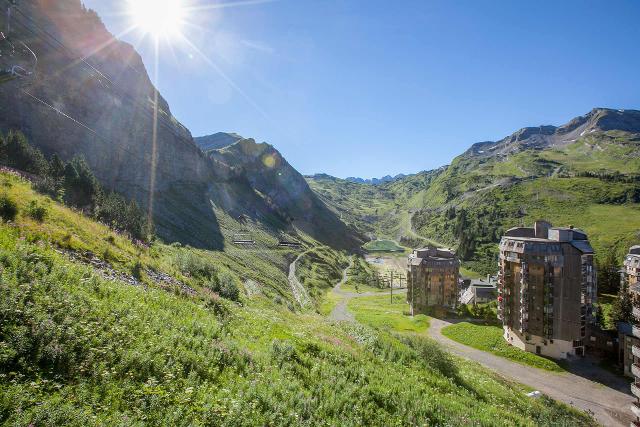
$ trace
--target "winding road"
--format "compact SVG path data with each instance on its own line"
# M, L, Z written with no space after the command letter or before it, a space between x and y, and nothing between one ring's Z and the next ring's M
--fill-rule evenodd
M475 361L509 379L526 385L538 390L554 399L583 410L591 412L596 420L604 426L629 426L633 418L629 408L634 398L629 393L629 380L617 376L591 363L588 358L572 362L569 369L573 372L554 373L535 368L522 365L480 350L469 347L454 341L441 334L442 328L452 323L431 317L429 335L454 354Z

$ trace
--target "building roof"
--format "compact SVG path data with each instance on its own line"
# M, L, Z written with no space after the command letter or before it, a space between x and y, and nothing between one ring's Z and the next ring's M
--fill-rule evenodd
M595 252L594 251L590 244L587 240L573 240L572 242L571 240L571 245L585 254L592 254Z

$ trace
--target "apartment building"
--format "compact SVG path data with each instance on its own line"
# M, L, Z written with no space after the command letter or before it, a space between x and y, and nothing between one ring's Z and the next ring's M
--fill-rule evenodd
M412 314L425 313L429 306L455 307L458 296L458 283L460 262L453 251L434 247L414 250L409 256L407 266L407 299Z
M519 227L508 230L500 243L498 287L498 317L502 320L505 339L511 344L524 350L555 358L565 358L577 355L584 355L584 346L589 326L595 322L594 306L597 293L596 274L593 257L594 252L585 233L572 227L566 228L553 227L547 221L537 221L533 227Z
M638 399L631 405L631 409L636 418L632 425L636 426L640 426L640 346L638 343L640 339L640 246L632 246L624 262L621 280L628 284L631 295L633 306L633 314L634 320L632 326L632 333L633 337L628 337L631 347L631 355L628 354L628 348L625 346L624 362L626 371L628 361L629 362L631 372L634 377L634 381L631 386L631 391Z

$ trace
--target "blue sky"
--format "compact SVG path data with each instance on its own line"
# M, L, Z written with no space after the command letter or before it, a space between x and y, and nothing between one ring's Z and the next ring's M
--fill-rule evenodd
M161 44L159 87L176 117L197 136L228 130L273 144L302 174L324 172L337 176L379 177L388 174L417 172L447 164L474 142L499 139L524 126L563 123L596 107L640 109L640 0L491 1L281 0L192 13L183 33L209 60L177 38ZM117 34L130 24L129 18L118 14L126 0L83 0L85 4L99 12L110 31ZM149 70L153 63L152 43L134 32L122 37L138 47ZM199 1L202 6L221 2Z

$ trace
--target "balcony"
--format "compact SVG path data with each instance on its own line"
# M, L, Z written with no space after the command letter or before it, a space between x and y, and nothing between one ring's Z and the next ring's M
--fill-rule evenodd
M639 398L640 398L640 383L636 382L632 383L631 384L631 391L633 395Z
M638 378L640 378L640 364L638 363L633 363L631 366L631 371L634 376Z
M640 326L636 325L633 325L632 328L632 332L635 337L640 338Z
M632 402L631 407L631 411L636 417L640 417L640 404L637 402Z
M640 346L634 345L632 347L632 354L636 357L640 358Z

